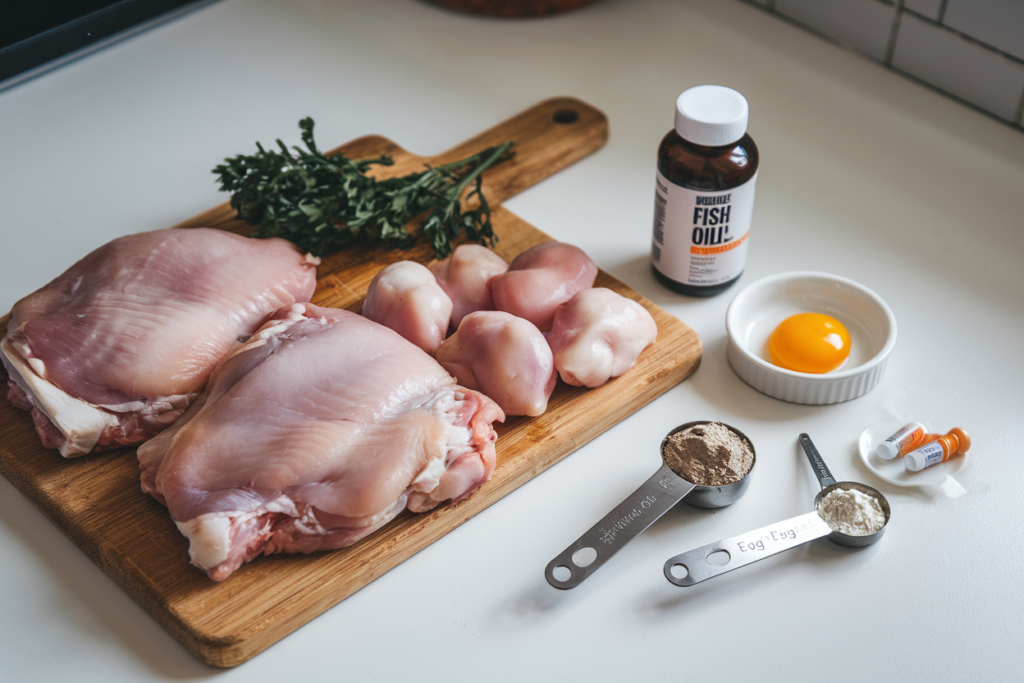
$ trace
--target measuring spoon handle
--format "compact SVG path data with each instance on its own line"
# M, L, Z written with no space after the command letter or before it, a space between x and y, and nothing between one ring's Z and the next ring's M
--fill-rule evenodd
M624 546L645 530L695 488L694 484L683 480L664 464L651 478L548 564L545 570L545 576L549 584L558 589L570 589L576 587L599 568ZM578 564L574 559L576 552L584 548L592 548L597 554L591 563ZM565 567L570 573L569 578L563 581L555 578L555 569Z
M801 433L799 437L799 441L809 461L822 489L823 489L836 483L836 481L807 433Z
M679 586L690 586L830 534L832 530L815 511L694 549L670 558L664 565L665 576L673 584ZM679 565L685 568L685 576L678 576L683 573ZM717 559L725 562L712 564ZM710 561L710 555L719 553ZM724 551L727 555L722 555L719 551Z

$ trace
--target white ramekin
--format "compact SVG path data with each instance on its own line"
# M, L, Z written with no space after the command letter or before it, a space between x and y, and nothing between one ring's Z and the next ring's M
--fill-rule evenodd
M727 355L730 365L741 379L762 393L789 402L812 405L822 405L846 401L867 393L879 383L897 336L896 320L890 308L874 292L851 280L831 274L814 272L789 272L766 277L749 285L739 292L729 305L726 316L726 327L729 341ZM814 374L791 371L771 364L767 350L767 340L771 333L786 317L801 312L816 312L830 315L844 324L851 334L851 354L842 367L828 373Z

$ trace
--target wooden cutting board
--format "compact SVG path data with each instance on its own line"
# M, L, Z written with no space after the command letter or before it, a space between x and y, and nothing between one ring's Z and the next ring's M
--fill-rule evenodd
M498 427L497 464L492 480L456 506L448 504L420 516L405 512L381 530L348 549L303 556L272 556L251 561L223 583L213 582L189 564L186 542L160 504L141 492L135 450L126 449L70 460L42 447L29 416L0 397L0 471L99 566L193 654L210 665L226 667L244 662L522 485L693 373L701 358L701 341L694 331L603 271L595 283L637 300L651 312L658 325L658 338L629 373L593 391L558 384L545 414L536 418L512 418ZM386 173L399 174L458 159L507 140L515 141L516 157L485 173L485 191L492 205L498 253L506 259L551 238L500 206L500 202L602 147L609 134L603 113L576 99L559 98L545 101L444 154L430 158L414 156L383 137L363 137L338 148L353 159L390 153L396 162ZM318 287L313 303L359 311L370 279L386 264L406 258L428 263L433 250L425 243L405 252L358 246L324 258L318 270ZM177 227L213 226L244 233L250 230L226 203ZM0 319L0 331L7 329L7 317Z

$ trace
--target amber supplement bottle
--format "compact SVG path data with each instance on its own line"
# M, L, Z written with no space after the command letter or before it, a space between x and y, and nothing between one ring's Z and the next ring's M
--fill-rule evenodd
M748 103L739 92L722 86L704 85L685 90L677 100L674 129L665 136L658 150L652 265L656 278L670 289L691 296L711 296L724 291L739 278L745 267L759 158L757 147L746 131L748 119Z

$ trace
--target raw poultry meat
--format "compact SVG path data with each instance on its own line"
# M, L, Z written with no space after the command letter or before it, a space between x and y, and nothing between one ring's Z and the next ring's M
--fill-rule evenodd
M537 416L544 413L557 378L554 367L552 353L542 333L531 322L508 313L497 311L481 311L472 313L465 317L457 331L442 344L436 355L437 361L463 385L480 391L495 400L507 415Z
M550 329L556 308L573 297L577 292L592 287L597 273L597 266L579 247L559 242L548 242L532 248L522 253L513 260L507 272L493 278L490 282L495 308L528 320L545 332Z
M446 499L460 500L489 478L495 463L495 432L491 423L505 418L498 406L485 396L460 386L429 356L391 330L348 311L298 304L280 313L218 367L205 393L173 427L138 449L143 489L165 504L181 532L189 538L191 560L214 580L223 580L245 562L261 554L326 550L349 546L394 518L402 510L427 511Z
M362 310L363 316L394 330L432 356L444 340L447 333L453 308L452 301L426 266L412 261L400 261L387 266L377 273L369 286Z
M0 343L0 354L9 376L9 399L18 407L30 411L45 446L59 449L65 457L147 440L178 418L203 388L214 366L280 308L310 298L316 286L316 260L282 239L256 240L214 229L200 228L188 230L163 230L124 236L96 249L49 284L15 304L6 337Z
M474 244L466 244L458 246L451 255L440 261L435 261L428 266L440 285L453 301L451 323L457 329L465 316L475 311L494 310L494 305L489 285L492 278L507 271L510 265L494 252L486 247Z
M574 386L597 387L629 370L646 347L654 343L657 335L657 325L648 311L638 303L605 288L594 288L578 292L571 300L559 306L554 315L553 326L547 336L554 358L554 363L563 381Z

